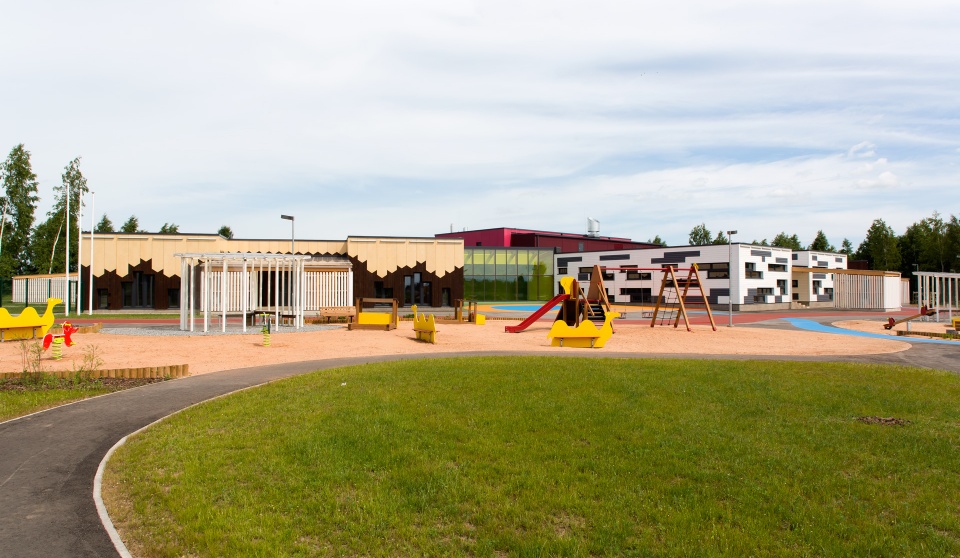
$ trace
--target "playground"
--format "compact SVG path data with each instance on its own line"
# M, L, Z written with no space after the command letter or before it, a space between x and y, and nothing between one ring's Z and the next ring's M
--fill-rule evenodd
M516 320L496 320L481 326L438 325L436 344L416 342L412 321L400 321L397 329L374 331L349 331L345 325L334 325L311 331L274 333L270 347L263 347L260 334L190 336L164 335L166 326L143 327L138 330L105 328L100 334L74 334L75 346L64 349L62 359L56 362L47 351L41 363L46 371L75 369L81 366L85 347L95 347L104 369L112 369L189 364L191 376L241 367L345 357L482 351L596 353L612 356L617 352L690 355L835 356L900 352L909 348L909 343L895 339L873 339L778 328L748 327L745 323L733 328L719 327L714 333L708 325L698 325L695 320L690 333L683 328L649 327L649 320L624 320L616 325L616 332L603 349L553 347L547 336L553 324L552 318L538 321L519 334L504 333L503 325L520 323ZM22 370L20 343L15 342L0 343L0 370L11 372ZM879 315L871 327L874 332L884 332Z

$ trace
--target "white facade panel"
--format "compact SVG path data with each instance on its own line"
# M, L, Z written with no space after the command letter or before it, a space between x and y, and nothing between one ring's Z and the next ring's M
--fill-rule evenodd
M790 303L791 253L789 249L743 244L692 246L631 250L556 254L555 259L557 277L573 276L582 282L589 281L589 272L595 264L605 268L618 268L606 274L604 281L611 303L654 303L661 286L662 268L668 265L678 267L680 276L686 276L685 270L696 262L702 281L704 294L712 305L728 303L728 294L732 288L734 306L759 304ZM732 280L729 274L731 255L733 272Z

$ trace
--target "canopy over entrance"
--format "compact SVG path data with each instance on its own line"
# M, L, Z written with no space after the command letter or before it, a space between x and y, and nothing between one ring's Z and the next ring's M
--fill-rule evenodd
M248 318L258 314L272 315L274 323L279 324L281 319L288 320L295 329L300 329L304 322L305 262L311 259L310 255L247 253L176 253L181 260L180 329L194 331L196 311L203 315L203 332L209 331L210 317L219 318L221 331L225 332L228 315L241 315L242 329L246 331Z

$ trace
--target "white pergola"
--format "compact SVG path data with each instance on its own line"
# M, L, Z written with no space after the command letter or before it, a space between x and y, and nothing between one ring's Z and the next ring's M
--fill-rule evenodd
M274 323L279 324L281 317L291 318L295 329L302 328L304 321L305 262L311 259L310 255L243 253L179 253L174 256L181 258L180 327L182 331L194 331L197 300L203 316L203 332L209 331L211 313L215 320L219 314L221 331L226 332L227 314L240 314L244 333L247 328L247 316L256 313L274 314ZM273 281L267 280L261 289L260 278L272 276ZM195 276L202 265L199 279Z
M914 272L913 275L918 278L918 308L925 306L929 309L937 311L935 321L940 322L940 312L946 310L948 314L948 320L952 320L954 311L960 313L960 273L932 272Z

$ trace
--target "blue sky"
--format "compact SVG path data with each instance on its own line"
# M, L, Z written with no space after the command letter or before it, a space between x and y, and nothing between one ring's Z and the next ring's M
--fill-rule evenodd
M226 223L242 238L285 238L290 230L280 213L295 214L298 238L336 239L352 235L430 236L441 231L505 226L585 233L588 216L600 220L601 234L646 240L658 234L670 244L685 244L690 228L702 222L711 230L738 229L737 241L770 238L782 230L810 243L820 228L837 247L845 236L858 245L873 219L882 217L897 231L935 212L960 216L960 10L947 1L678 1L662 7L632 1L463 1L245 2L177 1L152 3L5 1L0 28L1 106L0 151L25 143L40 181L41 217L47 210L64 166L76 155L95 195L97 219L106 212L117 226L133 213L148 231L174 221L185 232L213 232Z

